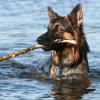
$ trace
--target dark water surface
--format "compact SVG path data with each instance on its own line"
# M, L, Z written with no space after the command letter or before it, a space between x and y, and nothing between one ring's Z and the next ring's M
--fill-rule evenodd
M28 74L27 78L22 77L21 78L20 73L28 71L32 72L33 68L38 66L40 68L49 59L50 53L50 52L45 53L43 50L39 49L17 57L3 62L0 62L0 100L100 100L100 46L100 0L83 0L84 18L84 30L86 34L87 39L91 49L91 51L88 56L89 60L90 70L93 77L94 78L83 78L82 80L76 81L64 81L66 80L60 81L50 81L50 82L37 79ZM36 43L36 38L41 34L47 30L48 21L47 10L47 6L49 5L53 7L59 14L63 15L67 15L75 5L79 1L77 0L0 0L0 55L2 55L13 52L17 50L32 46L32 45Z

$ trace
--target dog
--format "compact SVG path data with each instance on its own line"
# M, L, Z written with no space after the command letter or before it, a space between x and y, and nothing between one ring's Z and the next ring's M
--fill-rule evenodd
M53 76L57 76L58 74L57 69L60 69L59 74L64 76L67 75L82 74L82 75L89 72L89 68L88 59L87 55L89 51L89 47L84 34L83 29L83 19L82 4L78 3L80 4L77 4L71 12L71 13L66 16L61 16L56 13L49 5L48 10L48 14L50 22L48 26L48 31L37 38L37 40L38 44L43 45L45 46L44 50L47 51L51 51L51 60L50 75Z

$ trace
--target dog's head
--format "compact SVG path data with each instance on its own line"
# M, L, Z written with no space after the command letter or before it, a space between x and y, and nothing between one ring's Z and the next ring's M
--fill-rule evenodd
M48 17L49 15L50 22L48 26L48 31L40 36L38 37L37 42L42 45L46 46L46 49L44 50L55 50L59 48L64 47L67 45L75 45L77 44L74 44L78 42L78 38L81 33L82 29L83 17L82 9L82 5L80 4L76 5L75 7L69 15L63 17L59 15L55 12L53 11L51 7L48 7ZM73 40L73 43L69 42L72 40ZM64 42L61 41L65 41L63 40L67 40L67 43L66 41Z

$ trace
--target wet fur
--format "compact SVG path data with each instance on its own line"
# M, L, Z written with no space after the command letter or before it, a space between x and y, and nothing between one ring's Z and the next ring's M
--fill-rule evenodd
M48 7L48 13L50 21L49 25L48 26L48 31L40 36L39 36L37 40L39 44L45 45L47 47L43 50L48 51L52 50L52 61L51 72L50 70L51 75L53 76L57 75L56 68L57 67L59 67L61 70L61 75L79 74L83 74L88 72L89 68L88 67L88 63L87 54L89 51L89 47L86 40L83 30L83 20L82 5L80 4L78 4L72 11L69 15L63 17L58 15L57 13L53 11L51 7ZM71 39L71 38L77 41L77 45L72 44L68 43L58 44L53 44L53 41L57 39L61 39L62 40L67 39ZM53 72L55 75L52 74Z

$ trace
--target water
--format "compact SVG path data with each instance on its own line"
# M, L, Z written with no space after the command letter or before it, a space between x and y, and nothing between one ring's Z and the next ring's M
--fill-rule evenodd
M26 76L22 77L20 77L20 73L27 71L32 71L33 68L39 66L41 69L41 65L43 65L50 56L50 52L45 53L43 50L39 49L17 57L3 62L0 62L0 100L79 100L99 100L100 96L100 67L99 69L100 63L100 56L99 58L100 53L99 48L100 50L100 39L99 41L100 31L100 13L99 8L100 10L99 0L89 0L91 1L84 0L83 2L84 18L84 30L86 34L87 40L90 46L91 50L91 51L88 56L90 68L90 70L93 76L96 76L96 78L86 79L81 80L77 81L50 81L50 82L39 79L32 77L30 77L30 74L26 74ZM0 51L0 55L1 55L13 52L17 50L32 46L32 45L36 43L36 38L41 34L47 30L48 21L47 10L47 6L49 5L53 7L59 14L63 15L67 15L71 10L75 4L79 2L79 0L47 0L0 0Z

